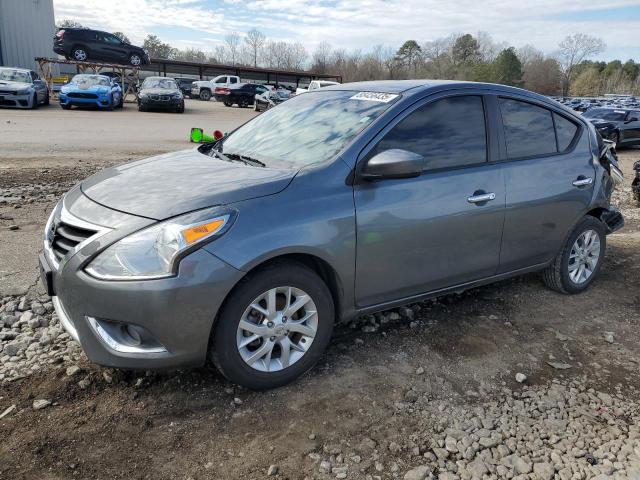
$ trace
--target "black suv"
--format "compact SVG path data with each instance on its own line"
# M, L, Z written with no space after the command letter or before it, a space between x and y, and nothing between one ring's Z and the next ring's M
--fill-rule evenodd
M65 56L65 58L78 61L85 61L94 60L120 64L127 64L138 66L149 63L150 59L148 53L140 47L134 46L124 42L111 33L81 28L66 28L58 30L54 38L53 49L55 53Z

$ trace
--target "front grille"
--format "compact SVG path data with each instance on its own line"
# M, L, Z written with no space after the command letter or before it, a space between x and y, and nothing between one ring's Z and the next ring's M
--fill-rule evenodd
M77 245L86 240L97 233L97 231L76 227L62 221L55 226L55 228L52 239L51 246L52 251L58 261L60 261L68 252L73 250Z
M67 97L72 98L82 98L95 99L99 97L95 94L91 93L76 92L72 92L67 94Z
M152 95L154 94L150 95L150 99L156 101L168 101L172 98L168 95Z

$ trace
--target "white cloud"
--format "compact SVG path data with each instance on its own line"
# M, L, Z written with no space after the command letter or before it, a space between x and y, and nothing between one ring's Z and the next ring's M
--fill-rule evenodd
M265 31L272 37L300 40L311 50L323 40L342 48L357 48L366 50L377 43L394 47L411 38L422 42L455 33L486 31L497 41L519 46L529 43L550 53L554 51L559 41L568 34L583 32L602 37L608 45L607 58L628 53L640 57L637 36L640 26L640 20L589 22L572 20L572 15L602 9L604 5L601 0L544 0L515 2L511 0L458 0L454 3L435 0L344 0L329 2L318 0L227 0L216 2L201 0L55 0L57 18L72 18L90 26L123 31L137 42L155 29L175 27L192 30L202 38L203 47L209 43L204 37L221 39L230 31L246 31L254 26ZM606 3L607 9L639 5L637 0L611 0ZM162 38L179 46L184 35L178 32L174 38ZM198 40L188 40L189 44L197 44Z

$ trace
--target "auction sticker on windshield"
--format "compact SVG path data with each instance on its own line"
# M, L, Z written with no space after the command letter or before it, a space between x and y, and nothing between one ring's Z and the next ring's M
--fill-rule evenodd
M360 92L355 95L349 98L352 100L360 100L373 101L378 102L387 103L393 100L400 95L395 94L375 92Z

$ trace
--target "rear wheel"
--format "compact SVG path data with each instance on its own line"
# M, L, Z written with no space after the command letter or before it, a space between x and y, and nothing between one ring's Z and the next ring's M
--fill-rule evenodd
M334 303L327 286L315 272L301 264L292 262L274 264L248 276L235 288L225 303L212 334L210 350L210 357L221 372L231 381L255 390L274 388L289 383L315 365L328 345L332 332L334 320Z
M72 56L73 60L83 62L88 60L88 54L87 50L83 47L75 47L72 51Z
M247 99L243 98L239 101L239 104L238 104L240 108L246 108L249 106L249 102Z
M579 293L585 290L597 276L604 258L606 246L606 238L605 229L601 221L591 216L587 216L577 224L562 249L558 254L551 265L546 268L543 274L543 279L548 287L559 292L569 294Z
M133 66L140 66L142 63L142 59L140 55L135 53L133 54L131 54L129 58L129 63Z
M204 89L200 91L199 98L204 101L209 101L211 98L211 93L209 90L205 89Z
M232 107L233 103L229 101L225 101L223 102L226 107Z

